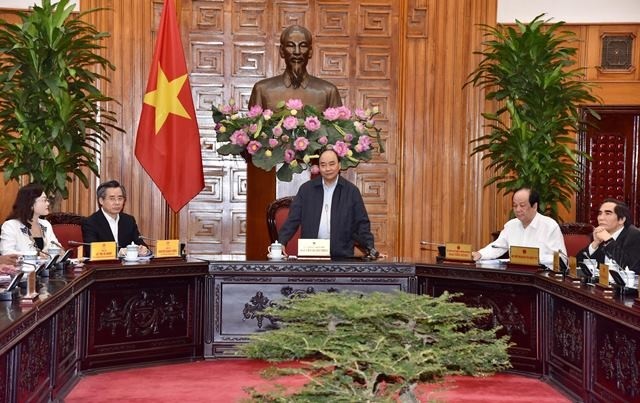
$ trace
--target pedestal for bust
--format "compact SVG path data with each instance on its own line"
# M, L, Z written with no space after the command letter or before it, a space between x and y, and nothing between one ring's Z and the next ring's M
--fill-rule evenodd
M277 198L296 195L299 188L302 184L318 175L310 175L309 170L294 175L294 179L290 182L284 182L278 181L276 176L277 168L267 172L253 165L247 157L247 184L246 243L245 254L247 260L265 260L267 253L267 248L271 243L267 226L267 208Z
M267 248L271 243L268 233L267 224L267 209L269 205L276 198L276 175L275 170L265 171L253 165L250 160L247 163L247 184L246 219L246 245L245 254L247 260L266 260Z

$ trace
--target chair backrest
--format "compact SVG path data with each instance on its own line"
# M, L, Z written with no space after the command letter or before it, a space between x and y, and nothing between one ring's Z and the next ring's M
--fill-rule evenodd
M293 200L292 195L287 197L281 198L274 201L270 204L267 210L267 225L271 242L275 242L278 238L278 232L288 217L290 206ZM300 237L300 227L285 246L285 252L289 255L297 255L298 244L298 240Z
M45 217L52 225L55 234L58 240L65 250L70 248L74 250L69 257L73 258L77 257L76 246L68 244L69 241L73 241L82 242L83 237L82 232L82 223L85 217L71 213L63 213L59 212L57 213L51 213Z
M563 235L568 256L576 256L580 250L587 246L592 241L593 225L586 223L580 223L570 222L560 224L560 228Z

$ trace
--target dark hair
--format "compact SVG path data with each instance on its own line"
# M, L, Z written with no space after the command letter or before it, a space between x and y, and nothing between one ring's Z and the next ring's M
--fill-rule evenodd
M320 157L324 152L328 151L333 152L336 156L339 163L341 162L341 158L338 154L331 146L321 148L318 152L318 157Z
M614 211L618 219L625 218L624 227L629 227L632 223L632 218L630 210L628 206L622 201L612 198L606 198L601 205L609 202L615 204Z
M530 187L525 186L518 189L514 192L514 194L522 190L528 190L529 192L529 196L528 200L531 207L532 206L537 203L539 208L540 197L539 192L534 189Z
M96 193L98 201L99 206L100 204L99 200L105 198L106 196L107 189L112 188L120 188L122 191L123 196L126 200L126 189L119 182L115 180L111 180L103 183L98 186Z
M34 210L34 206L36 199L42 195L44 191L44 187L40 184L32 183L19 189L11 212L7 218L7 220L12 219L16 219L29 228L31 228L31 224L28 222L33 218Z
M280 37L280 44L285 46L285 41L289 34L295 31L302 32L305 36L306 41L308 42L309 46L311 46L313 40L311 32L306 28L299 25L291 25L283 30Z

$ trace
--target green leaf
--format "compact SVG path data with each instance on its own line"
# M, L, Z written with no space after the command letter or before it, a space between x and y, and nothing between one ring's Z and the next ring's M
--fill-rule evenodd
M546 206L546 213L558 219L558 205L569 206L569 200L582 184L579 170L562 161L574 162L590 157L575 149L575 134L587 124L578 111L585 105L600 103L599 99L591 93L591 85L583 80L581 69L571 69L577 49L568 45L576 36L571 31L561 32L564 22L550 24L540 15L529 23L517 22L515 27L481 25L485 33L482 51L475 52L483 57L478 66L469 76L465 85L473 85L484 89L486 100L493 101L495 111L485 111L482 115L490 132L479 136L472 141L475 145L471 155L480 154L482 159L489 161L490 177L484 185L494 184L507 194L523 186L533 186L539 191L541 199L540 206ZM586 108L588 113L593 114L592 110Z
M90 185L81 168L87 165L93 173L99 173L95 161L99 143L105 141L114 132L123 132L116 124L115 113L103 108L112 99L101 93L97 86L97 80L109 80L101 72L115 67L101 55L103 47L98 43L109 34L99 31L79 17L99 10L89 10L73 16L74 5L65 0L52 4L50 0L43 0L41 5L35 5L30 12L17 14L21 21L17 25L0 20L0 50L2 54L2 67L0 75L0 149L11 152L0 152L0 167L4 172L5 181L18 178L26 173L33 180L41 182L48 193L58 193L66 197L68 193L66 187L74 175L86 186Z

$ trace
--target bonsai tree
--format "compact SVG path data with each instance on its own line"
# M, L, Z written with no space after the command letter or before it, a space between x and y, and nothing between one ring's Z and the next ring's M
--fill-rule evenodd
M0 19L0 122L0 170L4 171L4 181L17 180L26 175L30 181L41 183L49 194L59 194L64 198L68 197L67 184L75 175L87 188L89 184L84 167L98 175L98 167L95 161L100 145L109 135L109 128L122 131L115 126L115 115L103 107L112 99L104 95L96 85L99 80L108 80L102 73L107 69L113 70L114 66L97 53L104 48L97 43L109 34L95 30L92 25L81 20L83 16L97 9L73 15L74 5L65 0L53 5L50 0L43 0L41 6L34 6L31 11L18 13L21 23L12 24Z
M523 186L530 186L539 191L541 199L540 206L541 211L557 219L559 203L569 210L572 195L582 188L579 161L589 156L575 149L575 135L586 123L581 116L579 107L599 102L590 92L590 85L584 81L581 69L572 67L577 49L568 45L574 38L573 32L559 31L565 22L550 24L539 15L527 25L517 21L515 27L499 26L495 27L483 25L485 33L484 50L476 53L483 56L482 61L470 75L470 79L465 85L472 84L486 90L486 100L495 101L498 110L481 114L487 120L490 132L473 140L478 144L471 154L482 153L482 159L490 159L488 167L493 170L493 175L484 186L494 183L505 193L511 193ZM599 118L593 110L588 109L593 116Z
M241 352L253 358L281 361L308 359L301 367L276 369L267 372L268 377L275 374L302 374L309 380L304 387L291 395L286 395L281 387L272 392L264 393L249 389L252 396L260 401L298 401L393 402L398 395L404 401L417 401L413 391L418 382L434 382L449 374L482 375L510 367L507 336L496 338L498 328L480 329L474 323L490 313L489 309L468 307L462 303L450 301L455 295L445 294L436 298L400 292L367 294L324 292L280 301L262 313L278 319L279 329L253 335L251 342L241 348Z

